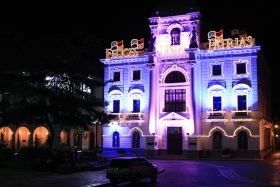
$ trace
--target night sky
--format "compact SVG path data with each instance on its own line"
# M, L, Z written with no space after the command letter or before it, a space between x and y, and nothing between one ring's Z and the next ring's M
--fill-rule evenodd
M199 10L201 13L201 39L204 43L207 39L207 32L211 30L217 30L224 29L225 36L230 36L230 31L235 28L247 30L248 34L256 38L256 43L261 46L268 64L271 68L273 105L274 113L280 115L280 110L277 109L280 103L276 90L280 89L280 85L277 81L278 67L278 61L276 57L277 44L276 25L279 21L278 18L279 10L277 10L276 1L268 1L262 0L258 1L236 0L221 0L213 1L201 0L195 1L172 0L168 1L160 0L141 0L137 1L99 1L101 2L93 1L87 4L77 3L53 4L28 4L5 7L2 6L1 19L1 32L17 31L25 35L28 40L39 40L45 37L58 37L62 34L74 31L86 31L95 33L102 42L100 47L103 49L110 47L111 41L118 40L123 40L128 43L131 39L144 37L147 43L150 31L149 28L148 18L155 15L155 13L158 9L160 16L168 15L168 11L176 13L176 11L180 13L186 10ZM104 51L95 51L100 58L106 57Z

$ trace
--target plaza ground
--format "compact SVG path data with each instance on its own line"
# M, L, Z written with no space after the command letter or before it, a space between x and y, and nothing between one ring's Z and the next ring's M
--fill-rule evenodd
M262 186L280 186L280 152L273 154L271 157L265 160L222 160L218 161L182 160L150 160L165 171L158 175L157 183L151 184L149 179L144 179L137 185L142 186L160 186L177 187L181 186L196 187L222 187L226 186L235 187L239 186L243 187ZM89 171L77 172L69 174L60 174L49 172L39 172L21 169L0 168L0 186L7 187L45 187L49 186L56 187L81 187L104 186L110 186L109 182L106 178L105 170L95 171ZM131 186L135 184L128 182L120 183L119 186Z

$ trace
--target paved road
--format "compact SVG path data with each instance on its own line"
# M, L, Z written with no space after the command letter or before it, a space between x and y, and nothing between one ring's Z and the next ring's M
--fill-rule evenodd
M158 176L157 183L151 184L149 179L143 179L137 186L158 187L187 187L257 187L280 186L280 153L274 155L271 159L263 161L198 161L176 160L150 160L160 167L166 170ZM30 171L0 168L0 187L46 187L50 186L55 187L89 187L98 186L101 184L107 184L109 187L108 181L105 177L105 171L87 172L81 172L65 175L46 172L36 172ZM119 186L136 186L128 182L119 184Z

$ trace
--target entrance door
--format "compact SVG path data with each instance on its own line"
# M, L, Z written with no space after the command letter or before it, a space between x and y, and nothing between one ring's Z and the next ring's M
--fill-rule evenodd
M182 154L182 127L167 127L167 153L170 154Z

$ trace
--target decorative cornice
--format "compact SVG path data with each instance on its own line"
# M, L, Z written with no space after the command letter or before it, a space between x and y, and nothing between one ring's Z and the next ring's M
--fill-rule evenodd
M159 24L159 23L161 24L173 22L181 22L185 21L196 22L198 19L199 21L200 13L201 12L194 12L190 13L181 15L172 16L162 17L153 17L149 18L150 23L153 24Z
M205 58L209 58L218 56L239 55L245 55L249 54L256 53L260 50L260 46L254 46L252 47L235 48L225 49L219 49L208 51L210 50L198 50L196 53L197 58L200 59Z
M104 64L118 64L127 63L142 62L148 62L149 60L149 55L145 55L141 56L132 57L122 58L118 58L104 59L100 59L100 61Z

